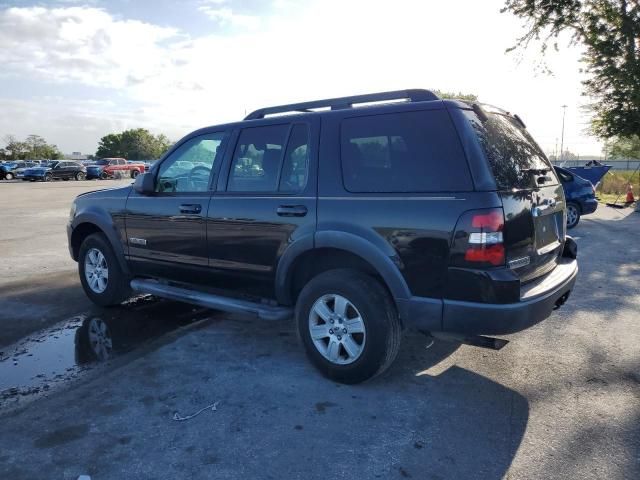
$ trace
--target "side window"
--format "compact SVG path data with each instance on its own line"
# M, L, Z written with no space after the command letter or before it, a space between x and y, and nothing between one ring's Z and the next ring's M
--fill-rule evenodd
M121 165L126 165L127 163L127 161L123 159L119 159L121 160L118 160L118 164Z
M285 148L286 137L289 131L289 125L273 125L269 126L247 128L241 131L232 161L227 190L233 192L277 192L279 174Z
M198 136L185 142L168 157L160 166L156 183L156 191L173 193L188 192L204 192L209 190L209 181L212 170L217 166L216 162L220 162L221 152L220 146L226 133L221 132Z
M308 126L304 124L295 124L292 128L287 146L278 190L287 193L294 193L302 191L305 188L307 181L310 149L309 144L309 133Z
M118 164L118 160L111 160L110 162L109 160L109 165L116 165Z
M344 187L351 192L367 192L371 193L468 191L473 188L465 155L452 122L444 109L420 111L347 118L341 124L341 153Z

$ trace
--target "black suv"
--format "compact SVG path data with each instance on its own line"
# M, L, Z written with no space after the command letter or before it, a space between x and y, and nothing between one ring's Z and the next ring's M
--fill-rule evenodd
M427 90L407 90L279 106L254 111L241 122L204 128L187 135L132 186L80 195L72 205L68 233L71 256L78 262L82 287L93 302L105 306L120 303L135 291L232 312L250 312L267 321L295 317L302 342L311 361L328 377L348 384L363 381L385 370L397 356L403 327L468 335L513 333L541 321L568 298L578 271L575 244L565 233L566 216L563 190L551 165L518 116L483 104L441 99Z

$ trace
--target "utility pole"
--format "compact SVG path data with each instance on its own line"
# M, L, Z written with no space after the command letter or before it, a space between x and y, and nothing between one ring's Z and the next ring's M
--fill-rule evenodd
M563 146L564 136L565 118L567 105L562 105L563 110L562 125L561 141L560 154L560 159L562 162L563 154Z

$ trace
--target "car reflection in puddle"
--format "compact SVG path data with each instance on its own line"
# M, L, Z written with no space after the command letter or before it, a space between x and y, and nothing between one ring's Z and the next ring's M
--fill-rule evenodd
M150 296L132 300L115 309L101 310L97 313L76 316L61 322L51 328L33 335L0 352L0 406L16 402L21 398L30 397L45 393L57 385L77 378L99 362L105 362L124 353L132 351L150 341L178 328L214 315L212 311L185 304L156 299Z

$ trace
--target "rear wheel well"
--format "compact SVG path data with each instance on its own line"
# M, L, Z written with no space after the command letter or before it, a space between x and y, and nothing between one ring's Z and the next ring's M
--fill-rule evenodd
M576 201L570 200L566 202L568 203L566 204L571 204L575 206L578 209L579 213L582 213L582 207L581 203Z
M321 248L305 252L298 258L293 266L289 284L289 291L292 304L295 304L300 293L304 287L311 279L320 274L327 271L337 269L350 269L360 271L376 278L387 291L393 300L393 296L389 288L385 281L371 264L361 257L348 251L334 248Z
M73 254L73 258L77 261L80 249L81 246L85 238L92 234L97 233L104 233L101 229L94 224L86 222L88 223L83 223L74 228L71 238L71 243Z

